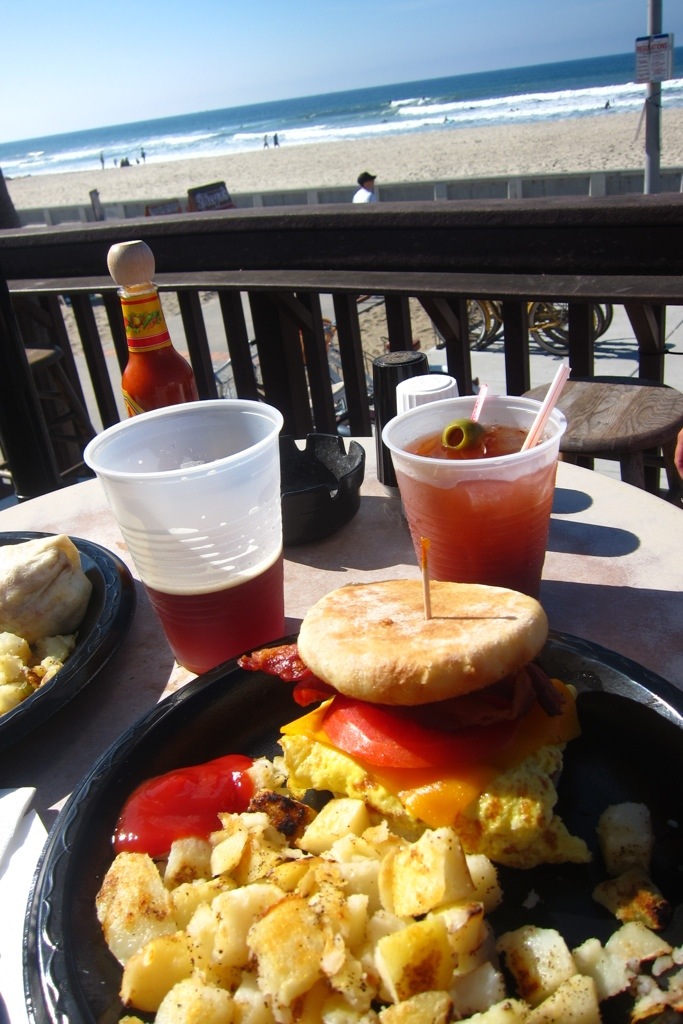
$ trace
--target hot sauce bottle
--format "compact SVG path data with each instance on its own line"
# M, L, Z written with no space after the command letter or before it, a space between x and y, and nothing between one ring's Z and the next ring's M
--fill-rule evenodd
M129 353L128 361L122 376L122 391L127 411L129 416L166 406L197 400L198 394L194 375L190 364L173 346L163 313L157 287L153 283L155 264L153 253L144 241L138 240L116 244L110 248L107 262L111 276L118 285Z

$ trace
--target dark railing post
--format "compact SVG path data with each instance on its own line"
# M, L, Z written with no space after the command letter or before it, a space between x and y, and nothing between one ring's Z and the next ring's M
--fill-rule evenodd
M505 346L505 360L507 392L512 395L522 395L531 387L529 352L529 323L528 306L526 301L507 301L502 301L502 313L504 326Z
M8 462L17 498L24 500L49 492L63 486L48 434L47 428L4 276L0 270L0 394L0 439L4 455Z

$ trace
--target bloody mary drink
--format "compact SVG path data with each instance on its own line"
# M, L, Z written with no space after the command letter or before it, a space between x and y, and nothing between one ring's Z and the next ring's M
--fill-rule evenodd
M484 438L490 426L488 446L483 440L469 450L439 451L438 439L449 422L465 417L473 405L473 398L456 398L415 408L397 417L386 426L382 437L392 453L398 486L419 563L423 537L429 540L428 573L434 579L505 587L538 596L547 542L560 438L566 424L561 413L554 411L541 443L523 452L519 450L538 409L538 402L510 396L488 398L483 416Z

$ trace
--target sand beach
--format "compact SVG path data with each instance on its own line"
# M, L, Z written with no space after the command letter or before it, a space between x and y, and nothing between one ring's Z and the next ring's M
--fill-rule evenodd
M645 152L645 124L640 114L606 110L599 115L544 122L432 131L371 139L264 148L237 154L133 164L124 168L94 164L92 170L9 178L6 185L17 210L90 203L89 192L97 188L102 203L185 198L189 188L223 180L232 194L348 186L350 199L358 173L365 169L376 175L380 200L382 184L501 176L643 169ZM683 109L662 110L661 168L683 167Z

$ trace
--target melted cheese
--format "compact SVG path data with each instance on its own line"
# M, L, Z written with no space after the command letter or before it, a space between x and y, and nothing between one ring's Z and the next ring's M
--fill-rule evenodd
M495 777L521 763L530 755L546 746L560 746L579 735L580 731L573 692L557 679L552 681L566 700L562 715L549 717L537 703L525 718L512 741L502 750L486 761L480 761L466 768L459 766L414 770L381 768L360 762L369 775L387 790L398 798L411 815L434 828L448 825L480 796ZM326 701L308 714L282 727L283 735L302 735L336 750L321 726L330 701Z

